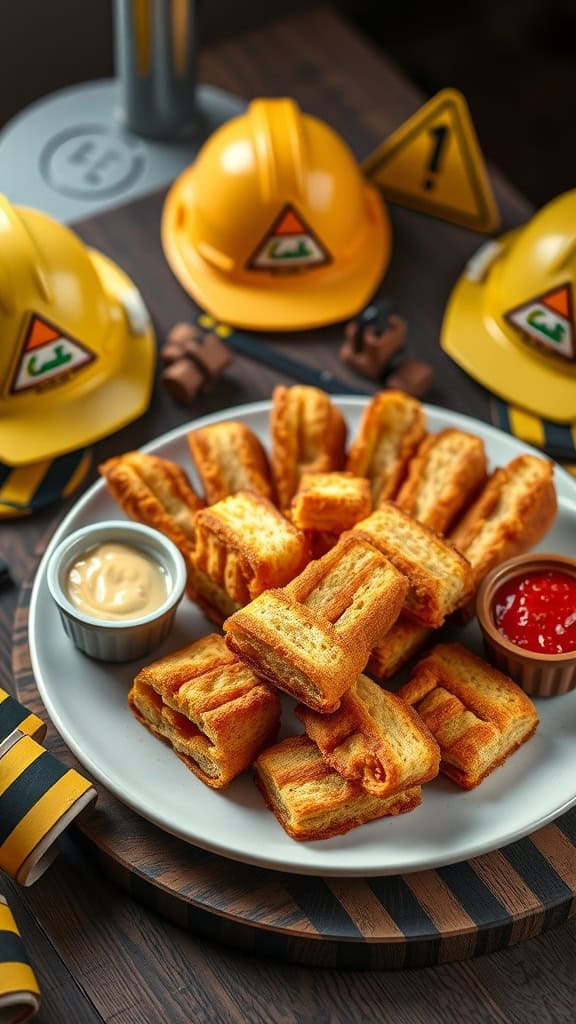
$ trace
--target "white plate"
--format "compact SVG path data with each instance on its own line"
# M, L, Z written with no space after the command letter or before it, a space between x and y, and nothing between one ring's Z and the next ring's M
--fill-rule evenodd
M64 633L46 585L46 564L52 549L65 535L91 522L120 516L118 508L100 480L79 500L56 531L39 566L32 594L29 629L32 665L44 704L58 731L86 769L124 803L161 828L205 849L251 864L298 873L340 876L373 876L411 872L456 862L499 848L541 827L576 803L576 691L557 698L536 701L541 722L534 737L474 791L463 792L441 776L424 787L422 805L409 814L364 825L341 837L303 844L290 839L266 808L249 774L245 774L220 793L202 784L170 750L137 722L127 708L126 695L140 662L117 667L90 660L74 647ZM504 465L518 453L535 450L476 420L426 405L428 425L432 433L452 424L483 436L491 466ZM576 527L576 482L558 466L555 477L561 510L539 550L574 554L574 531ZM214 629L190 601L180 607L172 633L154 658L190 642ZM234 408L194 421L194 428L225 419L241 419L268 445L269 401ZM186 442L189 423L148 444L143 448L180 463L196 481ZM334 399L345 414L353 437L366 399L351 398ZM292 714L293 701L284 698L282 736L302 732ZM481 653L478 628L474 623L458 635L471 648Z

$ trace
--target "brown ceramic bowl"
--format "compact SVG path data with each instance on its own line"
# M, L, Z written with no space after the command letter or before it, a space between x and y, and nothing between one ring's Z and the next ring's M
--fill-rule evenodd
M483 637L486 656L496 667L513 679L531 696L545 697L563 694L576 687L576 651L559 654L538 653L524 649L511 642L501 634L494 622L493 611L494 598L499 588L514 578L532 571L553 571L566 573L576 579L576 561L560 554L533 554L527 553L506 560L489 572L480 585L476 600L476 613Z

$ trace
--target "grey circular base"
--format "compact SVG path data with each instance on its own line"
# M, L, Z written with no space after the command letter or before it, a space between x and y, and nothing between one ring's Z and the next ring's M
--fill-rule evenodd
M201 85L197 88L198 136L184 141L162 142L135 135L122 126L118 114L117 84L114 79L85 83L60 90L31 105L12 119L0 134L0 191L16 204L38 208L63 222L72 222L117 205L123 204L155 189L168 185L195 157L201 145L218 126L245 110L246 102L215 87Z

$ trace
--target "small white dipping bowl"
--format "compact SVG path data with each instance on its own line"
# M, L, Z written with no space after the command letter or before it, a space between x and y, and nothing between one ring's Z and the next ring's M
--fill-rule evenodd
M123 662L138 659L155 649L167 635L172 625L176 610L183 596L187 580L186 564L181 553L171 540L158 531L139 523L121 520L111 520L81 528L63 540L52 553L47 568L47 581L50 593L58 608L64 630L78 648L93 658L105 661ZM167 599L154 611L144 616L119 620L101 619L85 614L73 605L67 595L67 578L70 568L83 554L104 543L120 543L138 549L145 555L154 559L167 572Z

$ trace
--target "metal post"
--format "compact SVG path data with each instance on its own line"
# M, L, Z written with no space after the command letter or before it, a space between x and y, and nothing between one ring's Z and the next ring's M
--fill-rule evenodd
M197 0L115 0L115 54L120 106L118 113L124 127L135 134L152 139L176 140L190 138L198 131L199 120L196 98L197 70Z

